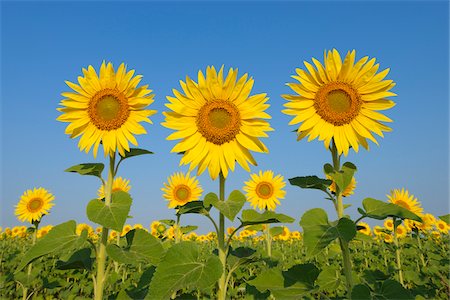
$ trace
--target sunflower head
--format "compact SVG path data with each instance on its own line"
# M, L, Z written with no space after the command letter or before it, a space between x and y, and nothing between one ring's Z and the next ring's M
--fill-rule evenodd
M394 224L392 219L386 219L384 222L384 226L387 230L392 231L393 231L394 228Z
M388 234L384 233L384 241L387 243L393 243L393 236L390 234Z
M28 223L39 222L43 216L49 213L50 208L54 205L52 202L55 197L49 192L45 188L39 187L41 188L36 188L25 191L21 197L18 204L16 205L15 214L21 222L27 221Z
M374 226L373 231L375 235L376 236L378 237L383 234L383 230L382 232L383 228L380 226Z
M269 170L264 172L260 171L259 170L259 174L251 174L249 181L245 182L243 189L246 193L247 200L249 201L252 207L257 208L257 207L261 210L275 210L276 206L280 204L279 199L283 199L286 193L283 189L286 184L283 177L279 174L275 176L274 175L273 171Z
M164 183L164 186L161 190L164 192L163 197L169 201L168 206L170 208L175 208L179 206L182 206L189 202L194 201L199 199L203 191L199 183L198 179L194 176L190 176L190 173L185 174L178 172L169 177L167 183Z
M81 234L85 229L87 232L89 237L93 233L93 229L90 225L83 223L81 223L77 225L76 229L76 233L77 235L81 235Z
M123 177L117 177L113 179L112 192L122 191L127 193L130 191L131 187L129 184L130 184L130 180L122 178ZM98 190L97 195L98 193L98 199L102 199L105 198L104 187L105 186L101 185Z
M369 236L371 235L371 231L370 227L367 223L363 222L359 222L357 225L362 227L364 228L357 230L360 232L364 234Z
M439 232L446 234L448 234L449 230L449 225L445 222L442 220L438 220L440 221L437 221L435 225Z
M174 97L167 96L169 103L165 105L172 111L164 112L165 120L161 125L176 131L167 137L168 141L182 139L171 151L184 153L180 165L190 165L190 171L198 167L197 175L201 175L207 168L212 179L216 179L221 172L226 179L229 170L234 171L236 160L245 170L250 171L249 164L257 165L250 151L261 152L268 152L267 148L258 138L267 137L266 132L273 130L265 119L271 119L265 111L268 107L266 94L250 95L254 80L246 74L238 79L238 70L230 68L228 75L224 77L223 66L217 73L214 67L207 67L206 76L199 70L197 83L186 76L186 82L179 81L183 92L173 89Z
M400 225L396 227L396 234L398 238L402 238L406 237L406 236L408 232L407 228L405 226L401 225Z
M354 177L353 176L350 182L347 186L342 193L342 196L345 197L349 196L353 194L356 187L356 181ZM331 185L330 184L329 189L334 195L336 192L336 183L333 181ZM331 176L326 175L327 179L328 179L332 180Z
M137 87L142 77L141 75L134 76L134 70L127 71L123 62L115 72L111 63L102 62L98 76L92 65L83 70L83 76L78 76L78 84L67 81L65 82L73 91L62 93L63 98L57 111L63 112L56 120L69 123L64 132L74 138L81 136L78 145L81 151L89 152L93 146L94 157L96 157L99 145L103 145L105 155L111 155L117 151L123 156L130 150L129 142L137 146L137 142L134 135L147 133L140 122L152 123L148 117L156 113L156 111L146 109L153 101L152 91L148 89L148 85Z
M351 146L357 153L360 145L368 150L368 139L378 144L372 133L374 133L383 138L383 132L392 130L381 122L392 122L392 120L377 111L389 109L396 104L392 101L385 98L397 95L389 91L396 85L392 80L384 80L390 69L377 73L379 67L374 58L369 60L367 56L357 61L355 60L356 54L355 50L348 52L343 61L337 50L324 51L324 64L314 58L312 60L314 65L304 61L306 69L296 69L296 75L292 76L298 82L286 84L296 93L292 95L282 95L287 101L283 113L294 116L288 125L293 125L301 123L297 130L298 140L308 136L308 142L317 138L324 143L328 150L333 139L338 152L347 155Z
M392 190L390 195L387 195L388 199L388 202L398 205L408 210L417 215L422 215L423 211L423 209L421 206L420 202L412 194L410 195L408 191L403 188L401 189L403 190L396 189Z

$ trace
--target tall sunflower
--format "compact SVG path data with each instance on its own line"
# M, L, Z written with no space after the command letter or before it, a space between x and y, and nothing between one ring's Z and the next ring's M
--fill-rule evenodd
M413 194L409 195L409 191L402 188L402 190L396 189L392 190L390 195L387 195L388 199L388 202L401 206L410 211L420 216L421 216L423 212L423 208L421 206L420 202L414 196Z
M111 63L102 62L99 76L91 65L86 69L82 69L84 76L78 76L78 84L66 81L66 84L74 91L61 93L65 99L60 102L61 107L56 110L63 113L56 120L70 123L64 132L74 138L81 136L78 145L81 151L89 152L93 146L94 157L96 157L99 145L103 144L105 156L118 150L122 157L129 148L129 142L137 146L137 141L134 135L145 134L146 131L140 122L152 123L148 117L156 113L156 110L147 110L146 107L153 103L153 95L146 85L137 87L142 78L141 74L134 76L134 70L127 71L125 66L122 62L116 73Z
M50 208L55 204L51 202L55 199L54 195L49 192L44 188L40 187L41 188L36 188L25 191L21 197L18 204L16 205L15 214L21 222L28 221L26 222L32 223L35 221L40 221L43 215L48 215Z
M131 188L130 184L129 186L130 181L121 177L117 177L113 179L112 192L122 191L125 192L129 192L129 191ZM97 192L98 196L98 199L102 199L105 198L104 190L104 186L102 185L101 185Z
M178 172L168 178L168 183L164 183L164 187L161 189L164 193L163 197L169 201L168 206L170 208L174 208L178 206L182 206L189 202L194 201L199 199L203 191L198 181L195 176L191 177L189 173L185 174Z
M347 155L351 146L357 153L360 145L367 149L369 149L367 138L377 144L372 132L383 138L383 132L392 130L381 122L392 122L392 120L377 111L385 110L393 107L396 103L385 98L397 95L389 91L396 85L392 80L384 80L390 69L377 73L380 64L375 64L375 58L370 59L366 56L355 63L356 50L348 52L343 62L337 50L332 50L324 53L324 65L314 58L312 60L315 66L305 61L306 70L296 69L297 75L291 76L299 82L286 84L297 94L293 95L281 95L289 102L284 105L286 108L283 113L294 116L289 125L301 123L297 130L299 140L307 136L309 141L317 138L324 143L328 149L333 138L339 154Z
M283 189L286 184L283 177L279 174L274 177L273 171L269 170L264 172L260 171L259 174L251 174L249 181L245 182L243 189L246 193L246 196L252 207L256 208L257 207L261 210L275 210L276 206L280 204L279 199L283 199L286 193Z
M215 67L206 67L206 78L200 70L198 74L198 84L186 76L186 82L180 82L183 93L173 89L174 97L167 97L170 103L165 105L173 111L163 112L165 120L162 125L176 131L167 137L168 140L182 139L172 150L172 152L184 152L180 165L190 164L190 171L198 166L198 176L207 169L212 179L216 179L221 171L226 179L229 169L234 172L236 160L245 170L250 171L249 164L257 165L249 150L257 152L268 152L267 148L258 138L267 136L266 132L273 130L265 119L272 118L265 111L268 107L266 94L250 95L254 80L246 74L237 80L238 70L230 68L228 75L224 79L223 66L217 74Z

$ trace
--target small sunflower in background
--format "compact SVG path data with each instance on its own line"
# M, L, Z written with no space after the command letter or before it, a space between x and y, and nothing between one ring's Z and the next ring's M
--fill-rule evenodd
M406 237L407 233L408 233L408 231L406 227L402 225L398 225L396 228L396 235L398 238L402 238Z
M440 220L436 222L435 225L439 232L446 234L448 234L449 230L449 225L445 222L442 220Z
M114 177L112 188L112 193L120 191L127 192L127 193L130 191L131 187L129 184L130 184L130 180L122 178L123 177L116 177L115 179ZM105 186L101 185L97 192L98 196L98 199L104 199L105 197L104 191L104 187Z
M353 176L349 184L345 188L343 192L342 190L342 196L345 197L349 196L353 194L356 187L356 180ZM330 184L329 189L334 195L336 192L336 183L333 181L331 185ZM327 179L328 179L332 180L331 176L326 175Z
M366 235L370 236L371 234L371 229L369 225L367 223L363 222L359 222L358 224L357 222L357 226L363 227L359 229L358 230L358 231L365 235Z
M384 227L390 231L393 231L394 227L394 223L392 219L386 219L384 222Z
M19 221L24 222L26 221L32 224L35 222L39 222L44 215L48 214L50 210L54 205L52 202L55 198L53 194L41 187L39 188L35 188L32 190L30 189L24 192L20 199L18 204L16 205L15 214L19 220Z
M197 175L202 174L207 168L212 179L216 179L221 172L226 179L229 170L234 171L236 162L246 170L250 171L249 164L257 165L250 151L267 153L268 149L258 138L269 136L265 133L273 130L265 119L272 118L265 111L268 107L266 94L259 94L250 96L254 81L245 74L238 79L238 70L230 68L227 76L224 75L223 66L217 73L214 67L207 66L206 76L199 70L197 83L186 76L186 82L180 81L183 93L173 88L174 97L167 96L169 103L165 105L172 111L164 112L165 120L161 125L176 131L167 137L168 140L182 140L170 151L184 153L180 165L190 165L190 171L198 167Z
M179 206L182 206L189 202L198 200L202 194L203 190L200 185L198 179L194 176L190 176L190 173L185 174L178 172L169 177L167 183L164 183L164 187L160 189L164 192L163 197L169 201L168 206L170 208L175 208Z
M423 208L421 206L420 202L412 194L410 195L408 191L403 188L401 189L403 190L396 189L392 190L390 194L391 195L387 195L388 199L388 202L398 205L406 209L419 216L421 216L423 212Z
M377 73L380 64L375 64L375 58L370 59L366 56L356 62L356 51L348 51L343 61L338 51L334 49L324 53L324 64L314 58L312 60L315 66L305 61L306 70L296 68L296 75L291 77L299 82L286 84L297 94L281 96L290 102L283 105L287 108L283 112L294 117L288 125L293 125L301 123L297 130L298 140L308 136L308 142L317 138L320 141L324 141L324 145L328 149L333 138L338 152L337 153L347 155L351 146L357 153L361 144L365 149L369 149L367 139L378 145L373 133L383 138L383 131L388 132L392 130L382 122L392 122L392 120L379 112L393 107L396 103L386 98L397 95L390 91L396 84L391 80L384 80L389 71L389 68Z
M281 204L280 203L279 199L283 199L286 193L283 189L286 184L284 180L284 177L279 174L275 176L273 171L269 170L264 172L260 171L259 170L259 174L251 174L249 181L245 182L243 189L246 193L247 201L249 201L252 207L257 208L261 210L269 210L274 211L277 205Z
M56 120L69 123L64 132L74 138L81 136L78 145L81 151L89 152L93 146L93 156L96 157L100 144L102 144L105 156L113 154L117 150L123 157L130 149L129 144L138 145L135 135L145 134L147 130L139 123L143 122L152 123L149 117L157 111L145 109L153 102L153 95L147 85L137 87L142 78L141 74L134 76L135 70L127 71L125 64L121 64L116 72L111 63L102 62L98 76L92 65L82 69L83 75L78 77L78 84L66 81L66 84L74 91L61 93L64 98L60 103L61 108L56 109L62 113Z
M90 236L92 235L94 231L92 227L88 224L84 223L78 223L76 227L76 233L77 235L81 235L81 234L85 229L87 232L89 237Z

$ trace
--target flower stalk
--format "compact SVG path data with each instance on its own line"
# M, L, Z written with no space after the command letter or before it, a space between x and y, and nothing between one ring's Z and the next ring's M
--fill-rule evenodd
M219 223L218 242L218 246L219 258L223 268L223 272L219 280L218 287L218 300L226 300L226 294L227 290L226 283L227 274L226 265L226 258L227 254L225 242L225 221L224 216L220 211L219 216ZM221 171L220 173L219 180L219 201L225 201L225 179Z
M397 233L397 224L395 216L393 219L394 228L393 237L395 247L396 259L397 266L399 278L399 281L402 286L406 286L404 284L402 268L401 261L401 253L398 240Z

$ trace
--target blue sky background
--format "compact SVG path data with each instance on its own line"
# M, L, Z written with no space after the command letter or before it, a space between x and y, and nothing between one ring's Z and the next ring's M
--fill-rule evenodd
M315 57L322 61L324 49L337 48L342 54L356 48L358 58L365 56L376 57L381 69L392 68L388 77L398 83L394 90L399 96L392 99L398 104L385 113L394 120L392 132L379 139L380 147L372 144L370 151L351 152L343 161L353 161L358 167L356 193L344 201L353 205L347 211L352 217L358 217L357 208L366 196L384 200L391 189L405 187L420 200L426 212L441 215L449 212L449 59L449 5L447 1L396 2L94 2L1 2L1 226L20 225L14 214L14 207L25 189L42 186L57 196L51 213L43 219L43 224L57 224L70 219L86 222L85 208L89 200L95 197L100 182L94 177L65 173L64 169L75 164L95 161L91 153L87 155L77 149L77 141L64 134L65 124L56 121L60 93L69 90L63 80L75 81L82 68L91 64L98 70L102 60L112 61L116 68L122 61L143 76L142 84L149 84L156 96L151 108L159 111L153 118L154 125L145 125L149 134L137 137L140 147L152 150L156 154L130 159L122 165L118 174L131 180L133 202L129 224L141 223L147 226L152 220L171 218L174 212L168 209L160 188L169 175L177 171L187 171L187 167L178 167L180 156L169 153L175 143L164 139L172 132L162 126L165 99L186 75L196 78L199 69L205 70L208 65L238 67L241 75L246 72L256 80L252 93L268 93L274 131L264 141L270 150L270 154L254 154L259 166L252 168L252 172L271 169L287 178L304 175L322 175L322 165L332 159L321 142L296 142L292 127L287 125L291 117L281 113L285 101L280 95L291 91L286 85L296 68ZM289 227L298 230L300 217L306 210L316 207L326 208L332 220L337 217L331 205L319 191L309 191L286 185L287 196L277 210L295 217L296 221ZM250 175L240 167L227 179L226 190L240 189ZM212 230L212 225L202 216L188 216L183 219L183 224L200 224L200 232ZM213 182L205 172L199 179L205 191L218 192L218 180ZM105 162L101 156L96 161Z

